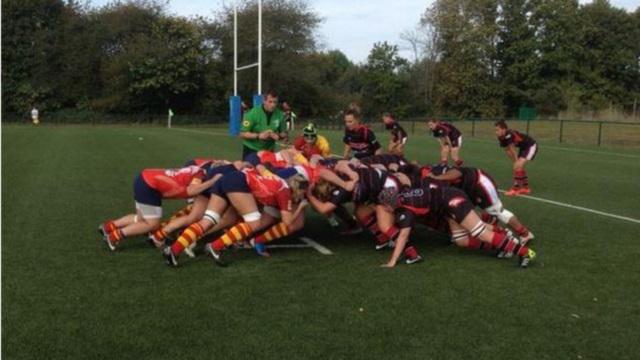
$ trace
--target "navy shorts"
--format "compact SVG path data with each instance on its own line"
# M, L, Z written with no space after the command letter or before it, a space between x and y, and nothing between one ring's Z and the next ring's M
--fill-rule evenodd
M255 150L250 148L245 145L243 145L243 149L242 156L243 161L251 154L257 154L258 150Z
M523 158L529 161L530 161L534 160L536 155L537 155L538 150L537 143L535 143L532 145L519 150L518 157L519 158Z
M150 187L144 180L140 173L134 180L134 200L138 203L148 205L161 207L162 203L162 196L160 192Z
M243 156L243 161L247 162L253 165L254 167L260 164L261 162L257 152L251 152L253 153L249 153L245 156Z
M468 214L473 211L474 206L463 191L455 188L445 187L442 191L442 201L446 214L460 224Z
M230 172L224 175L217 181L214 184L209 190L209 194L213 194L228 200L226 194L235 192L246 193L252 193L248 185L245 174L241 172L236 170L237 171Z
M218 166L210 167L206 170L206 174L205 179L208 180L219 174L223 175L234 171L237 171L236 167L232 164L225 164L227 165L222 165Z

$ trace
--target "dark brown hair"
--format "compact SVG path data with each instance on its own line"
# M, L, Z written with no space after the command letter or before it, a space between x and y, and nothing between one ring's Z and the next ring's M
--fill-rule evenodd
M498 127L502 129L508 129L508 126L504 120L500 120L496 122L495 122L494 126Z

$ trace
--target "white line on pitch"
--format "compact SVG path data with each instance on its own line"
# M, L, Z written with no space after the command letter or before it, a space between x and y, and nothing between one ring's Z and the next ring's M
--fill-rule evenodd
M564 207L583 211L600 215L617 219L631 222L635 223L640 224L640 220L628 217L617 215L579 206L569 204L551 200L536 197L527 195L520 195L517 197L521 197L542 202ZM505 190L498 190L504 194Z
M174 128L173 127L169 129L171 130L175 130L180 131L193 133L210 135L219 136L224 136L229 137L231 136L227 133L209 131L197 130L192 129Z
M327 248L307 237L299 237L300 240L312 247L322 254L327 255L332 255L333 253Z

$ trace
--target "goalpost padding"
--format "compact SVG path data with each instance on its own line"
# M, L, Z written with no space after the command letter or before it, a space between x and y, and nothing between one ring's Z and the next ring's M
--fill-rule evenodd
M229 134L232 136L239 136L240 130L242 111L241 98L238 96L231 96L229 100L230 109L229 118L230 119L229 126Z

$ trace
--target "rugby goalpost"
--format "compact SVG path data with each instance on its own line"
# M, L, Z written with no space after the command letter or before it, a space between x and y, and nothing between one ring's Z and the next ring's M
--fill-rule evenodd
M237 2L233 6L233 25L234 51L233 94L229 101L229 134L236 137L240 131L240 126L242 114L242 101L238 93L238 72L257 67L257 92L253 98L253 106L257 106L262 104L262 0L257 0L258 8L258 39L257 43L258 57L257 62L248 65L238 66L238 31Z

